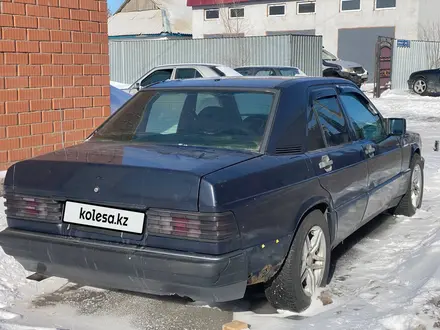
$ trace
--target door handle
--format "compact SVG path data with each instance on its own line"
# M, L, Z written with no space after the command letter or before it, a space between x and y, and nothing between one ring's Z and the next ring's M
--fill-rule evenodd
M374 156L375 148L371 145L367 145L365 148L365 154L370 157Z
M322 155L321 162L319 164L319 168L322 169L323 169L327 172L328 172L332 170L333 161L330 159L328 155L324 155L323 157Z

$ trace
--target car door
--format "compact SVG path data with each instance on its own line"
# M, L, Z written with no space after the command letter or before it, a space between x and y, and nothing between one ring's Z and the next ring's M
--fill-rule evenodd
M385 122L378 111L366 97L357 89L349 86L339 88L339 99L354 131L356 140L360 141L364 146L364 152L368 159L368 168L369 174L368 183L369 199L364 217L364 221L368 220L387 209L391 201L396 198L399 191L399 179L402 169L402 151L399 139L398 137L388 135L386 129Z
M367 162L362 143L352 140L348 124L338 101L335 87L318 87L311 90L309 96L308 123L308 148L307 155L316 174L319 178L321 186L330 193L333 203L333 207L338 217L338 226L336 238L336 243L340 242L354 231L361 221L366 207L368 198L367 181L368 175Z

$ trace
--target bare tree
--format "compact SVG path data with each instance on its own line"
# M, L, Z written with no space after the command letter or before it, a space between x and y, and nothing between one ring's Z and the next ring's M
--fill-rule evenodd
M426 53L428 64L430 69L440 68L440 23L436 22L425 25L419 26L419 33L421 40L426 41Z

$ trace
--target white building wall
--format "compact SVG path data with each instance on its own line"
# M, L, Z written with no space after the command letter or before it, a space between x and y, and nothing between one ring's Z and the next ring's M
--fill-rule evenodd
M418 20L419 22L418 27L419 39L425 39L427 33L431 41L440 41L440 0L419 0L419 11Z
M418 39L418 20L425 20L425 16L440 17L440 0L397 0L397 9L390 9L374 10L374 0L361 0L361 11L340 12L340 0L316 0L316 14L297 14L296 1L286 0L286 16L271 17L267 15L268 2L261 4L245 4L245 16L236 26L235 30L248 36L266 35L266 31L283 31L316 30L316 35L322 35L324 47L333 53L337 54L338 44L338 29L348 28L389 27L395 26L395 37L405 39ZM193 38L200 38L208 34L224 34L230 30L229 26L233 25L234 19L230 20L226 23L229 11L223 7L220 19L205 21L204 16L204 10L200 8L193 8ZM433 3L439 8L435 10L431 7ZM426 3L423 7L421 3Z

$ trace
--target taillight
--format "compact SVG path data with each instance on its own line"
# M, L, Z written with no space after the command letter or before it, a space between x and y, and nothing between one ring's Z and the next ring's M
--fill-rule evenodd
M238 236L238 228L234 216L231 212L219 213L200 213L178 212L151 209L147 211L147 230L149 234L165 236L171 236L196 240L217 242L227 240Z
M56 223L61 222L62 212L62 207L61 203L48 198L10 194L6 194L5 199L6 214L8 217L12 217L37 220Z

